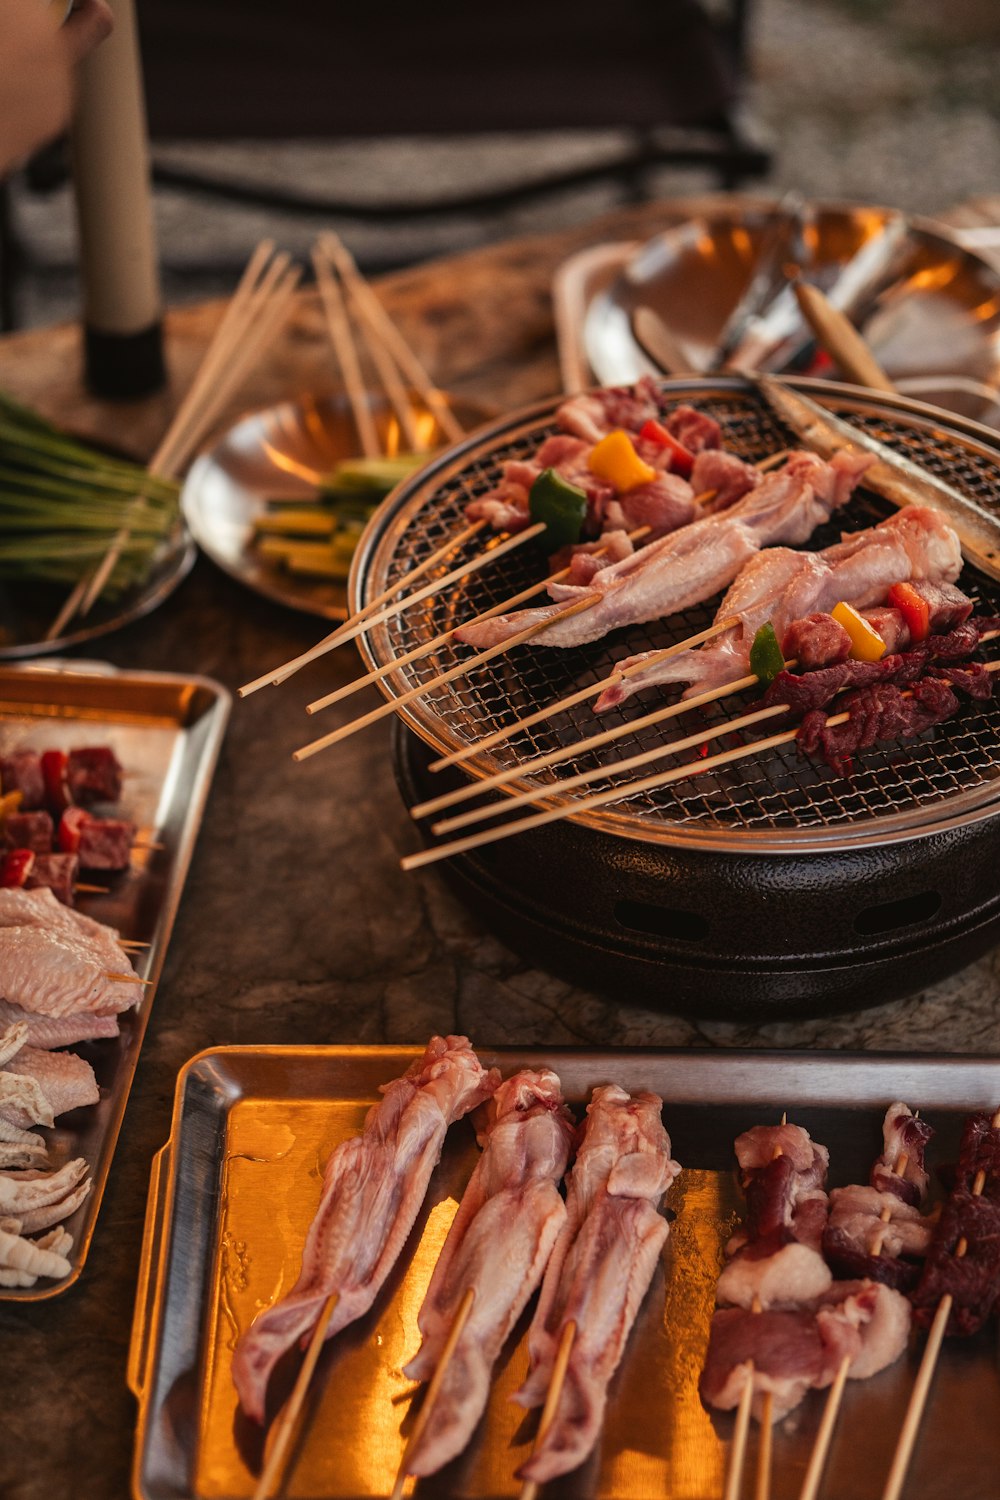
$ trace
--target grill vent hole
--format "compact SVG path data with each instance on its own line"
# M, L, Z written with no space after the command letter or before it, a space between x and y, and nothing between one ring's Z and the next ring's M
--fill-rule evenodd
M937 913L942 903L941 895L935 891L926 891L903 899L870 907L859 913L854 920L854 928L860 935L875 935L927 921Z
M710 934L710 924L704 916L692 912L646 903L626 900L616 903L614 910L616 920L625 928L676 941L695 943L704 941Z

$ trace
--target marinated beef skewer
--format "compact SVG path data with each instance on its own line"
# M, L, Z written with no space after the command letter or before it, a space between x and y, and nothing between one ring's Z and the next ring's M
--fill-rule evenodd
M432 824L433 833L440 834L494 818L596 781L607 780L738 731L781 717L782 712L794 712L795 700L821 703L832 687L838 692L868 686L891 678L892 666L896 662L897 682L909 680L908 673L929 662L939 650L947 661L956 660L1000 631L1000 618L989 618L966 630L930 638L910 656L899 653L879 663L838 662L832 670L837 676L812 680L802 674L790 675L795 661L786 661L782 672L762 699L763 706L713 727L702 726L691 734L610 763L599 763L588 769L476 807L467 812ZM415 818L431 809L465 800L454 795L410 809ZM602 738L611 743L634 732L635 725L623 724ZM806 733L819 737L824 724L811 719ZM561 757L573 753L579 755L583 747L576 745L556 753ZM468 790L478 795L484 788L483 783L472 783ZM519 766L513 774L523 776L525 768ZM791 702L780 701L792 694ZM759 686L757 677L748 680ZM712 696L725 696L725 690Z
M831 1215L823 1236L824 1253L835 1270L842 1269L850 1276L865 1276L899 1290L899 1252L904 1246L912 1253L918 1246L913 1234L892 1242L896 1255L883 1255L890 1222L900 1208L918 1217L917 1207L926 1193L928 1177L923 1165L926 1146L934 1131L899 1101L888 1107L883 1124L883 1152L873 1165L868 1188L834 1189L831 1193ZM850 1356L845 1354L830 1389L798 1500L816 1500L851 1365ZM860 1250L853 1247L849 1226L852 1219L874 1220L870 1194L885 1200L874 1222L879 1226L870 1244L863 1244ZM930 1237L929 1227L920 1225L925 1249ZM904 1223L913 1226L909 1215L903 1214ZM858 1237L857 1226L853 1224L855 1242Z
M928 632L960 623L969 604L964 595L945 587L961 557L956 537L941 531L939 518L913 510L905 528L907 546L900 545L901 519L895 516L877 526L851 535L850 567L837 570L838 601L862 607L867 599L880 604L890 587L904 581L890 570L901 569L907 577L920 576L918 590L926 595ZM788 553L806 567L807 590L777 570L778 582L760 599L779 621L782 650L808 670L844 659L853 645L845 630L828 615L817 613L818 602L831 603L813 586L836 571L808 561L824 554ZM501 785L526 772L544 769L569 755L600 747L624 733L634 732L758 683L745 662L741 670L747 675L732 675L728 667L722 674L720 685L540 757L450 794L453 800ZM697 637L668 648L626 659L603 683L597 706L599 712L623 700L631 691L631 680L664 663L699 657ZM533 723L553 717L589 695L589 691L563 700L433 764L437 770L491 747ZM906 649L902 614L890 618L880 611L877 620L890 636L892 650ZM712 630L721 635L743 624L720 606ZM747 565L760 577L765 554ZM727 598L741 589L742 573Z
M486 1107L480 1140L483 1150L464 1193L417 1318L424 1342L404 1371L415 1379L442 1378L427 1394L401 1466L399 1488L408 1473L424 1476L434 1473L467 1445L487 1403L491 1370L507 1338L538 1285L567 1214L557 1187L568 1166L575 1126L562 1096L560 1081L551 1070L523 1071L502 1083ZM476 1294L442 1376L443 1358L470 1291Z
M592 1450L599 1433L610 1380L621 1359L633 1323L657 1265L669 1228L656 1207L680 1168L670 1155L670 1141L661 1120L662 1100L646 1092L631 1097L616 1085L594 1089L567 1189L567 1217L549 1261L528 1338L531 1368L516 1400L526 1407L544 1404L563 1339L570 1345L564 1382L553 1404L552 1421L539 1436L532 1456L518 1469L518 1477L539 1484L578 1467Z
M1000 660L962 666L946 665L928 668L925 675L911 680L906 688L890 682L859 689L849 695L847 711L828 716L821 708L808 713L800 726L641 779L559 805L505 825L441 844L402 858L401 868L410 870L566 817L570 817L613 803L636 793L661 788L677 781L732 765L740 760L797 741L806 754L821 749L830 764L841 773L846 756L881 739L909 738L954 715L961 707L956 689L978 700L990 695L992 674L1000 670ZM835 684L831 677L814 686L822 698L848 687L850 672L869 665L885 668L885 663L852 663L831 671L850 671ZM703 740L746 726L750 715L703 734ZM789 696L789 686L807 681L784 673L779 678L781 696ZM850 738L834 733L850 723ZM758 711L763 719L776 705ZM795 702L784 705L786 711L795 712ZM984 640L993 637L992 629L980 638Z
M339 1144L326 1164L322 1197L306 1239L299 1279L288 1295L262 1313L239 1340L233 1357L232 1373L243 1409L259 1424L264 1421L267 1384L275 1364L294 1344L310 1335L321 1310L334 1291L339 1295L325 1335L331 1337L368 1310L397 1259L422 1203L449 1125L492 1095L500 1081L496 1070L484 1071L465 1037L435 1038L404 1076L383 1087L383 1099L369 1111L361 1134Z
M991 1116L986 1112L970 1115L963 1130L955 1185L941 1214L913 1301L915 1320L930 1331L883 1495L882 1500L899 1500L907 1472L945 1333L969 1335L978 1332L995 1310L1000 1296L1000 1264L995 1253L1000 1230L1000 1109Z

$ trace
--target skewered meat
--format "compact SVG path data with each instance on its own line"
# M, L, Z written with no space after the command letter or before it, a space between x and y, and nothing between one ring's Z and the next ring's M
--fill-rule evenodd
M920 1262L926 1254L931 1240L932 1224L913 1206L891 1192L881 1192L870 1186L853 1185L831 1191L829 1223L823 1237L823 1248L827 1261L838 1276L862 1276L875 1279L901 1291L912 1291L920 1277ZM871 1252L875 1243L882 1247L877 1255ZM882 1220L883 1211L888 1211L889 1218Z
M13 813L4 820L3 827L4 842L11 848L26 848L38 853L51 853L53 845L53 824L50 814L43 809Z
M574 1129L557 1076L550 1071L522 1072L502 1083L487 1106L489 1120L480 1138L484 1151L472 1174L439 1259L418 1318L423 1344L404 1372L415 1379L427 1379L437 1367L460 1304L468 1288L475 1290L475 1302L453 1353L429 1421L408 1462L409 1471L421 1476L433 1473L465 1447L487 1403L492 1366L539 1281L567 1213L557 1186L567 1167Z
M939 1218L918 1286L912 1295L915 1321L923 1327L930 1327L943 1296L947 1293L953 1298L945 1334L971 1335L979 1331L993 1314L1000 1298L1000 1203L988 1197L974 1195L965 1188L958 1188L950 1195ZM966 1243L965 1255L959 1257L956 1253L960 1240Z
M892 585L904 581L954 582L963 566L958 535L929 507L907 507L876 526L852 534L815 554L775 547L761 552L746 563L716 611L716 622L736 618L740 622L706 645L663 660L653 659L645 671L632 670L651 653L636 654L617 664L631 674L605 691L594 706L599 713L649 686L677 682L689 683L689 693L709 690L748 675L750 649L758 629L770 620L780 642L793 624L815 613L826 613L842 600L861 610L879 605ZM942 602L942 622L952 617Z
M67 932L15 926L0 928L0 997L27 1010L59 1018L77 1011L121 1012L138 1004L143 993L138 980L123 980L111 976L129 970L119 949L115 969L109 971L106 963L91 945Z
M637 434L647 420L661 418L659 392L655 380L646 375L630 387L613 387L574 395L560 405L556 413L556 423L565 432L574 434L592 445L614 430L620 428ZM718 435L719 427L709 418L705 418L705 423L710 423ZM691 412L693 408L677 408L678 412ZM678 419L676 412L671 419L676 423ZM684 423L686 419L682 415L679 422Z
M552 625L536 638L541 645L570 646L596 640L617 627L669 615L708 598L732 580L754 553L779 541L803 543L836 506L845 503L869 460L837 464L836 470L805 454L792 458L781 471L765 475L760 484L722 514L696 521L641 549L638 553L599 571L586 589L562 583L549 584L549 592L557 603L471 623L456 632L456 639L479 648L493 646L531 625L543 625L568 604L594 593L599 597L592 607Z
M822 1294L832 1283L832 1274L823 1256L810 1246L791 1240L784 1244L769 1240L756 1244L750 1243L736 1250L720 1274L717 1289L717 1301L720 1306L752 1307L756 1303L764 1308L808 1301Z
M843 1358L843 1339L833 1348L824 1341L824 1329L810 1310L764 1310L755 1313L741 1307L719 1309L713 1314L707 1354L698 1386L703 1402L719 1410L732 1410L738 1406L748 1379L753 1381L754 1393L750 1410L758 1421L762 1420L765 1394L772 1395L772 1420L780 1420L798 1405L810 1389L830 1385ZM854 1334L859 1349L861 1340Z
M544 1401L563 1330L571 1320L577 1328L555 1414L530 1458L517 1473L539 1484L579 1466L591 1450L599 1433L609 1381L621 1358L630 1331L669 1232L656 1206L680 1169L670 1156L670 1141L661 1121L662 1100L648 1092L631 1097L615 1085L594 1090L576 1160L568 1180L567 1217L546 1271L539 1303L529 1332L530 1374L515 1399L529 1408Z
M101 802L113 803L121 800L124 770L111 746L76 747L68 752L66 774L70 798L77 806L88 806Z
M883 1124L883 1152L873 1166L871 1177L872 1187L880 1192L893 1194L914 1207L920 1204L927 1192L929 1176L924 1166L926 1148L935 1131L926 1121L916 1118L904 1103L896 1102L888 1107ZM905 1171L900 1172L896 1168L904 1155L906 1159Z
M70 908L73 904L75 887L79 870L79 860L75 854L63 854L36 855L26 882L26 889L48 889L64 905Z
M710 514L726 509L760 482L762 475L756 467L717 447L703 449L697 455L690 478L691 486L695 494L714 492L711 500L705 503L704 512Z
M983 1190L988 1196L1000 1199L1000 1130L993 1123L993 1115L988 1112L978 1112L970 1115L965 1122L961 1139L955 1184L971 1192L976 1178L981 1170L986 1178Z
M846 660L853 646L849 634L830 614L818 612L792 623L784 633L782 648L785 658L797 660L799 671L811 671ZM912 591L928 605L928 627L931 634L948 633L971 615L973 604L960 590L949 584L936 584L929 581L917 581L910 584ZM878 607L859 611L884 641L888 655L907 650L913 644L910 631L903 613L896 608Z
M866 1379L897 1361L906 1348L911 1322L910 1303L898 1291L877 1280L861 1279L837 1282L817 1302L817 1319L828 1338L831 1318L840 1317L849 1322L860 1333L860 1349L852 1357L847 1376L852 1379Z
M327 1329L327 1339L365 1313L371 1306L404 1245L421 1206L449 1125L492 1095L500 1082L496 1070L484 1071L466 1037L432 1038L423 1055L402 1077L382 1087L383 1099L368 1111L362 1133L339 1144L326 1163L321 1201L307 1236L299 1279L288 1295L264 1311L238 1341L233 1360L233 1377L243 1409L258 1423L264 1420L267 1383L276 1362L298 1341L309 1336L329 1295L339 1293Z
M72 939L91 948L112 972L117 972L127 956L117 941L118 934L114 929L60 903L49 889L28 890L17 888L0 889L0 929L7 927L33 927L65 933Z
M0 757L0 787L5 795L18 790L22 795L20 809L24 812L42 807L45 801L45 785L41 767L41 758L37 752L30 750L17 750Z

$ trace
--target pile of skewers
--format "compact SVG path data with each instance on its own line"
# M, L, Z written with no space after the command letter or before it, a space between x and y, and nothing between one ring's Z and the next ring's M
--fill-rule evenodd
M416 686L295 752L300 760L469 675L517 645L556 650L591 642L620 626L668 617L728 587L711 626L686 640L622 660L596 683L523 715L432 763L432 772L474 761L480 778L412 809L416 819L440 813L483 792L507 792L431 825L437 836L541 802L546 810L436 845L403 861L408 869L731 764L792 742L847 775L854 756L872 743L916 736L960 710L962 698L989 698L998 662L971 660L980 643L995 636L999 623L988 615L971 620L972 600L954 588L965 559L996 579L1000 531L995 520L975 503L773 381L763 383L768 401L824 457L805 451L776 453L755 467L724 449L725 434L713 418L684 404L665 411L654 382L644 379L635 388L594 392L568 399L531 460L507 460L489 489L467 498L464 527L314 648L244 687L243 694L286 680L309 661L449 590L533 540L556 552L550 578L419 644L377 669L307 705L315 713L374 683L387 690L393 673L451 649L455 665L429 675L418 665ZM496 747L591 700L605 714L646 688L685 683L682 699L601 730L483 777ZM623 758L617 742L734 694L773 685L759 709ZM848 502L859 483L901 506L900 512L817 552L800 550L814 531ZM765 723L780 731L713 755L705 742ZM638 767L699 747L702 754L636 779ZM481 552L455 565L454 559L486 527L497 533ZM518 611L516 607L544 588L555 602ZM586 771L568 776L562 763L588 756ZM615 746L610 760L593 761L604 747ZM432 581L412 587L422 570ZM577 792L596 780L600 790Z

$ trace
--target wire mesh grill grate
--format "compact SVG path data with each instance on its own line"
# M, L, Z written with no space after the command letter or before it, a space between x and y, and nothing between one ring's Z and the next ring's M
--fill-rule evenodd
M656 725L641 726L601 749L568 753L554 767L520 777L510 789L543 786L553 794L575 800L620 784L622 794L606 812L616 830L639 838L694 839L732 834L782 842L812 835L828 839L862 830L867 839L906 820L931 824L950 813L959 798L978 807L1000 792L1000 700L967 705L958 716L912 742L879 745L859 756L850 780L800 755L793 743L652 790L635 791L634 780L776 731L772 723L710 741L710 732L753 708L753 694L740 693ZM404 715L416 730L439 747L451 750L482 739L606 676L624 656L667 646L709 626L719 603L719 596L665 620L628 627L589 645L562 650L526 642L408 704ZM505 461L530 458L554 428L555 403L543 415L512 423L452 456L452 463L399 495L392 509L377 518L365 552L363 590L368 598L409 572L464 524L463 506L498 483ZM530 543L373 630L366 647L374 665L384 665L544 579L549 571L540 551ZM904 413L874 398L837 404L843 415L1000 513L1000 454L908 404ZM519 732L476 760L474 775L512 768L666 705L680 689L651 689L598 718L590 700ZM664 385L664 408L688 399L721 422L725 447L753 462L795 441L750 391L706 384ZM475 655L471 649L448 641L387 677L385 687L397 697ZM809 540L811 550L831 544L844 531L870 526L892 512L887 504L862 492ZM633 771L615 773L620 760L704 731L706 744ZM1000 588L974 573L961 580L986 613L1000 613ZM607 773L577 790L560 793L560 781L601 766ZM438 577L481 550L476 540L442 564Z

